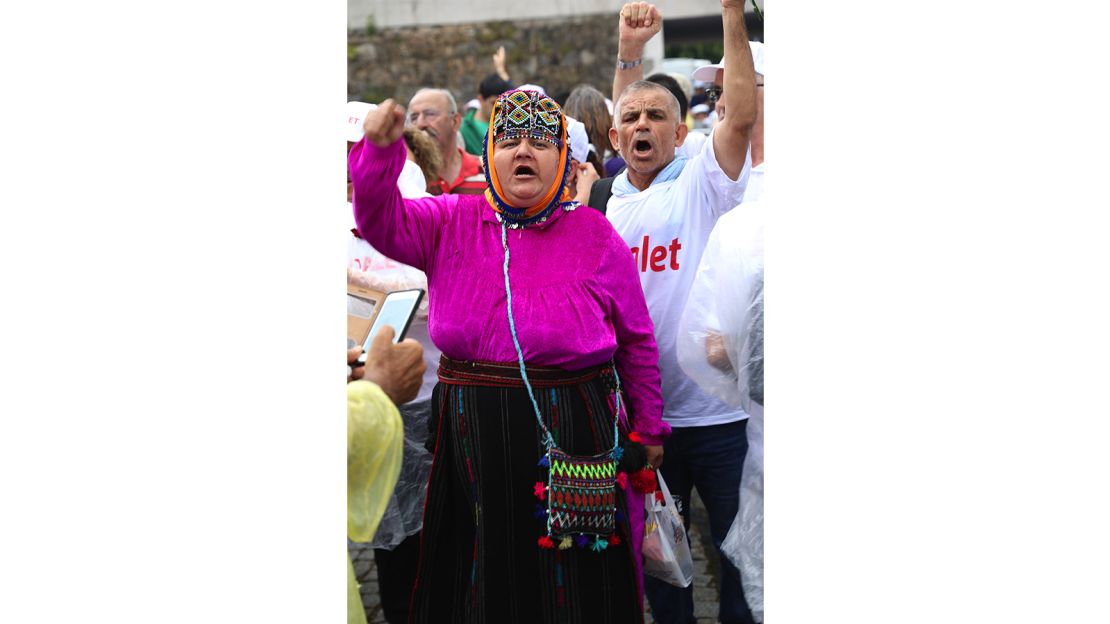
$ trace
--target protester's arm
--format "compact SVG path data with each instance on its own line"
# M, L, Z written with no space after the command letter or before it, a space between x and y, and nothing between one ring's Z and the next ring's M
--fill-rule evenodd
M492 58L496 72L502 80L509 81L509 75L506 69L505 60L506 62L506 54L504 46L500 46Z
M721 0L724 35L724 71L722 100L725 105L725 115L715 126L712 133L713 146L718 164L724 173L731 179L736 180L743 170L753 127L756 119L756 93L754 67L744 20L744 0Z
M347 159L354 191L352 199L355 219L360 236L380 252L397 261L428 272L428 262L435 247L448 196L431 197L415 200L403 200L397 185L407 150L401 137L404 125L404 109L391 99L387 99L376 109L368 114L364 123L365 137L353 146Z
M644 2L635 2L624 4L620 12L619 27L618 61L631 62L642 60L646 43L661 30L662 22L662 15L654 5ZM624 89L632 83L643 79L643 65L638 63L633 67L622 69L618 65L615 71L612 93L612 102L616 103Z

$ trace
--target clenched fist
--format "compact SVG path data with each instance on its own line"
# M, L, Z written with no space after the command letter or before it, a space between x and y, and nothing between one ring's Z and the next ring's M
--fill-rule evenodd
M659 10L653 5L646 2L634 2L625 4L620 11L619 38L621 43L642 46L661 30L662 23L662 16Z
M405 109L392 99L387 99L367 115L364 121L364 132L367 141L373 143L379 147L385 147L391 145L401 138L404 129Z

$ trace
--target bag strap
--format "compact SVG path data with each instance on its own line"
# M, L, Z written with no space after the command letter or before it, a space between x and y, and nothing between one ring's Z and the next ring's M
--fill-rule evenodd
M504 267L505 286L507 299L507 312L510 329L520 368L521 375L533 406L537 422L543 434L545 450L549 450L553 447L557 447L550 432L544 424L534 393L527 376L522 352L517 335L512 310L512 302L509 278L509 265L510 255L507 240L507 226L502 219L501 226L501 238L505 254ZM619 437L618 430L621 401L621 386L615 365L612 369L616 380L614 426L613 436L614 440L613 452L619 448Z
M588 200L588 205L597 210L602 214L606 214L607 205L608 199L613 195L612 188L615 176L601 179L594 182L591 187L591 191Z

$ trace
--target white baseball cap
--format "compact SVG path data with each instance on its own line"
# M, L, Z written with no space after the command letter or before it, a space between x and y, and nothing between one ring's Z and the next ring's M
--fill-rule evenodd
M690 109L691 114L695 114L694 115L703 113L707 114L710 112L707 104L703 103L696 105Z
M480 109L481 103L476 97L467 102L465 106L464 105L464 110L475 109Z
M749 43L753 57L754 69L756 73L765 76L764 65L764 45L762 42L754 41L750 41Z
M357 142L362 139L364 134L363 125L366 115L371 111L377 108L376 104L367 103L356 101L347 102L346 109L346 120L345 133L347 142Z
M716 64L705 65L698 68L692 73L692 78L697 81L701 81L707 83L712 83L715 81L716 75L718 69L723 69L724 65L724 59L722 58L720 62Z
M571 153L571 158L581 163L585 163L589 150L589 141L587 136L585 127L583 123L568 116L566 117L568 137L569 149Z
M717 69L724 69L724 57L719 63L702 66L697 69L693 72L692 77L695 81L699 81L711 82L715 81ZM761 75L765 75L764 68L764 55L763 51L764 43L756 41L749 41L749 45L751 50L755 72Z

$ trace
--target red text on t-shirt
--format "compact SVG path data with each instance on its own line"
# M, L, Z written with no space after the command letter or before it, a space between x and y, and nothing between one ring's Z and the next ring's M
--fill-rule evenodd
M641 247L630 247L634 257L642 272L647 272L649 265L653 272L660 272L669 268L674 271L679 269L678 252L682 247L677 238L672 239L668 246L657 245L651 248L649 236L645 235Z

